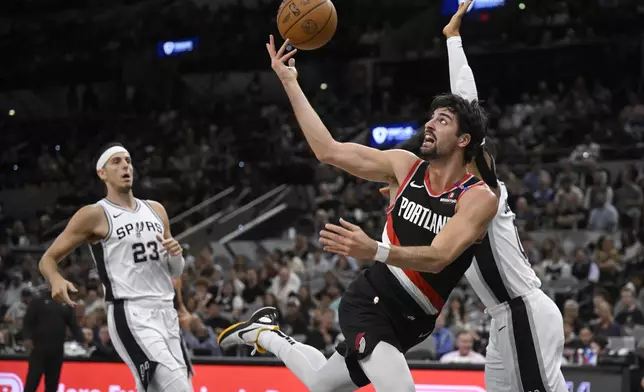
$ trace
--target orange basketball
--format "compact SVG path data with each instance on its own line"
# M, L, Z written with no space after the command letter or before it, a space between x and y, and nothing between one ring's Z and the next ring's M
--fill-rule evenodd
M284 0L279 8L277 17L278 29L281 35L285 39L290 39L290 44L295 47L302 50L312 50L320 48L330 41L336 31L337 23L337 15L336 10L333 4L330 0Z

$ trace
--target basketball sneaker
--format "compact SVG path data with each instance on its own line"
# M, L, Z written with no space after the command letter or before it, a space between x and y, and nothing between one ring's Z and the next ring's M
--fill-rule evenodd
M250 354L258 353L262 354L267 353L265 349L259 346L258 341L259 336L262 331L279 331L279 327L277 324L277 310L273 307L263 307L253 313L247 321L239 322L229 327L219 334L218 339L218 343L221 348L225 350L231 347L239 345L245 345L254 346L254 351Z

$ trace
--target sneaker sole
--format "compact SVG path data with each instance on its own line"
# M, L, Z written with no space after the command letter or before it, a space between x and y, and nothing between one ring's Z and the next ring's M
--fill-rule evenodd
M253 313L249 319L245 321L239 322L230 326L224 330L220 333L217 340L217 344L221 346L221 341L231 334L236 332L241 329L257 321L263 317L272 315L276 313L276 308L272 307L265 307L260 309Z

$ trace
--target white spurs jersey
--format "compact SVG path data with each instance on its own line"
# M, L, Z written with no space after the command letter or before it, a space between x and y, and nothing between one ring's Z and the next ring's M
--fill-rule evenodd
M477 247L472 264L465 273L467 279L485 306L489 308L524 294L535 288L539 288L541 283L531 266L521 244L514 220L515 216L508 204L508 193L504 184L499 181L499 201L497 214L489 225L485 236L480 246Z
M135 199L136 206L134 210L127 210L103 198L97 204L103 208L109 226L107 236L99 242L89 246L104 288L105 301L141 299L155 299L172 301L174 297L174 288L166 259L162 252L163 248L157 239L157 235L164 236L164 225L162 220L147 201Z

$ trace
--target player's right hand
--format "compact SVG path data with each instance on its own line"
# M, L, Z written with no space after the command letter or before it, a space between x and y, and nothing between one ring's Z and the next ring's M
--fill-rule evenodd
M277 52L276 50L274 36L270 34L269 41L266 45L267 50L271 59L271 67L283 83L297 80L298 73L295 67L295 59L292 57L297 53L297 49L293 49L286 53L285 53L289 44L288 38L283 44Z
M71 282L68 281L61 276L59 276L51 281L51 285L52 299L53 299L62 303L65 303L73 307L77 304L69 298L69 291L74 293L78 291Z
M459 4L459 7L457 11L452 17L449 23L444 27L443 32L446 38L460 35L460 28L463 17L467 12L467 11L472 4L474 0L466 0Z

